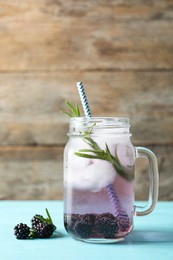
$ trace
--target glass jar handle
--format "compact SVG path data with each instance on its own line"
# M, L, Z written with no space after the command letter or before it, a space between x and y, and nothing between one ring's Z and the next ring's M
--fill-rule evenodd
M147 159L149 164L149 177L150 181L149 194L148 201L147 205L143 207L139 206L135 206L135 215L138 216L142 216L146 215L150 213L154 210L158 198L159 180L158 168L157 159L154 153L150 150L146 148L142 147L136 147L136 149L137 157L135 158L143 157Z

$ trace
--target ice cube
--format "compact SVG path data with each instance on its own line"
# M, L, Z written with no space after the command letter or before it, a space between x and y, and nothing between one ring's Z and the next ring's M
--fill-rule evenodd
M74 168L73 169L78 171L82 170L88 166L91 162L91 159L80 157L75 154L76 151L77 153L78 149L77 150L71 149L73 150L69 150L68 155L68 161L67 165L69 165L66 167L70 168Z
M71 168L66 169L65 180L64 179L66 186L70 185L71 188L89 190L93 192L99 192L101 189L114 182L116 175L116 173L111 163L101 160L93 160L91 164L82 170L76 170Z
M94 184L89 181L85 179L85 176L82 171L77 170L73 169L67 169L67 173L66 173L64 181L67 186L67 188L70 188L84 190L92 189Z
M79 152L80 149L90 149L90 146L81 138L74 138L74 139L70 141L70 144L67 155L67 166L68 168L72 168L76 170L81 170L88 166L91 162L91 160L87 158L80 157L75 154L75 152Z
M69 167L66 171L65 178L64 177L65 184L71 188L81 189L85 189L85 186L82 184L86 184L82 181L84 180L84 176L82 175L81 171L80 171L73 169L69 169Z
M106 161L100 160L95 160L95 162L87 167L83 172L85 180L86 181L89 183L89 189L94 192L97 192L101 190L101 189L114 182L116 175L115 169L113 167L111 163Z
M116 150L118 158L123 166L126 167L132 167L134 164L134 150L129 145L121 143L120 142L117 146L117 152Z

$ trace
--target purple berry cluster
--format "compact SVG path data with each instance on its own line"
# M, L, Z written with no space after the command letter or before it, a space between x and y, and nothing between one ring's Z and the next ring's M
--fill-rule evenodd
M36 214L31 220L32 227L31 228L27 225L22 223L18 224L14 227L14 235L15 235L17 239L21 239L38 238L48 238L54 234L52 233L56 230L56 226L54 225L50 215L47 209L46 208L47 218L44 218L42 215Z
M67 231L68 232L72 234L72 236L85 239L86 238L97 238L114 239L120 237L121 233L123 232L127 232L130 228L130 222L128 227L124 226L122 231L122 226L120 227L118 222L114 215L110 213L105 213L101 214L74 214L66 215L65 213L64 220L64 224Z

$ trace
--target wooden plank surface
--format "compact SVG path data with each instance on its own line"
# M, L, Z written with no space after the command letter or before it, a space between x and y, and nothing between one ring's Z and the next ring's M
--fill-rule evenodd
M26 1L16 0L0 0L0 128L0 176L3 181L0 185L0 199L61 199L63 190L62 183L62 159L63 147L67 140L68 121L60 111L66 109L64 102L66 98L79 103L79 97L75 86L77 81L83 81L93 116L125 116L130 117L133 143L137 145L143 145L153 149L158 158L160 174L160 199L173 199L172 187L173 113L173 0L117 0L91 0L87 1L61 0L30 0ZM138 163L136 186L137 199L145 199L148 183L146 165L143 161Z
M74 2L73 0L65 1L16 1L0 1L1 14L0 19L0 30L1 34L0 41L0 61L0 71L24 71L55 70L72 70L129 69L171 69L173 66L173 53L172 48L173 36L172 32L173 28L173 5L172 1L140 1L132 1L128 2L122 1L108 1L104 0L100 1L89 1L89 3L85 3L81 1Z
M41 200L52 199L62 199L63 190L62 181L63 175L62 164L63 152L62 148L58 148L32 147L8 147L4 148L0 148L0 172L2 183L1 181L0 199L17 199L21 200L30 199L36 200L43 199Z
M35 74L29 73L18 74L14 73L8 74L0 74L0 80L1 84L0 93L0 120L1 124L0 133L0 141L1 145L15 145L64 144L67 140L66 133L68 129L67 124L68 120L61 110L67 110L64 100L69 99L73 102L81 103L79 97L75 84L79 80L84 80L86 91L93 116L125 116L130 117L134 142L144 144L173 144L173 107L172 103L173 85L173 72L109 72L95 73L87 72L83 73L79 72L63 73L59 72L57 73L39 73Z
M63 199L63 147L8 147L4 148L0 147L0 168L1 180L0 199L28 199L34 200L57 199ZM173 189L172 191L173 183L172 170L168 164L173 160L173 152L172 147L164 146L148 146L156 155L158 159L160 178L160 183L159 200L173 200ZM135 186L136 194L136 199L141 200L148 199L148 188L149 182L147 164L143 159L139 161L137 161L135 178L136 178Z

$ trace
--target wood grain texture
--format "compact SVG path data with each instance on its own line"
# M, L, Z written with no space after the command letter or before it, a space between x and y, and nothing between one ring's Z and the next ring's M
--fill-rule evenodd
M173 200L173 184L172 167L170 167L170 165L173 159L173 151L172 146L148 146L149 150L150 149L156 154L158 162L159 176L159 200ZM136 198L139 200L147 200L148 198L149 179L148 172L148 167L147 169L148 164L147 161L138 158L135 177L136 179Z
M89 1L89 3L85 3L81 1L74 2L73 0L63 1L51 1L45 0L37 2L33 1L0 1L1 12L0 21L0 47L1 51L0 56L1 61L0 66L0 71L25 71L56 70L83 70L118 69L171 69L173 66L173 37L172 33L173 25L173 5L172 1L143 1L131 1L127 3L124 1Z
M134 142L142 144L169 144L173 143L173 111L172 98L173 90L171 86L173 85L173 72L167 72L104 72L100 73L82 72L60 73L44 73L34 74L30 73L18 74L14 73L10 74L0 74L0 80L1 84L0 93L0 120L1 124L0 133L0 141L1 145L35 145L44 144L48 145L59 144L64 144L67 140L66 133L68 129L68 120L61 110L67 110L64 100L69 99L73 102L81 103L77 92L76 81L83 79L91 110L93 115L98 116L125 116L130 117Z
M0 187L0 199L17 199L22 200L29 199L36 200L43 199L41 200L52 199L62 199L63 189L62 181L63 177L62 161L63 155L63 149L56 147L52 148L40 147L31 148L33 147L7 147L5 148L0 148L0 175L2 180Z

